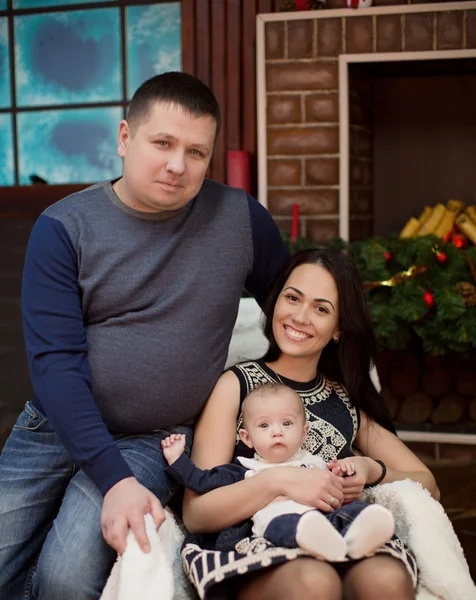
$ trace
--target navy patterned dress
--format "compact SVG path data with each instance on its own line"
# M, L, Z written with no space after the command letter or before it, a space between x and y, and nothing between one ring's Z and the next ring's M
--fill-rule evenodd
M302 399L310 429L304 443L303 448L329 462L335 457L344 458L353 455L352 446L359 427L359 417L358 412L351 403L343 387L338 383L329 380L319 373L315 380L306 383L293 381L278 375L261 360L241 363L230 369L236 374L240 382L240 403L255 388L268 383L282 383L296 390ZM213 586L230 578L252 572L306 555L300 548L293 549L276 547L265 539L251 535L251 520L237 525L237 531L241 534L233 552L221 552L214 549L214 536L200 534L188 536L181 551L185 571L201 599L205 598ZM396 536L375 552L389 554L403 562L411 575L414 587L417 583L417 568L415 559L408 549ZM254 452L239 440L238 431L242 423L240 414L237 427L237 443L234 455L253 457Z

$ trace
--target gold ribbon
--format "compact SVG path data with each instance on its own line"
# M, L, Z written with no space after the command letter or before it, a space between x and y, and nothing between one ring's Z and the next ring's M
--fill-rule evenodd
M380 281L368 282L364 283L363 286L364 290L372 289L378 287L393 287L402 283L407 280L417 276L423 273L427 270L426 267L414 265L412 265L408 270L400 272L395 275L389 279Z

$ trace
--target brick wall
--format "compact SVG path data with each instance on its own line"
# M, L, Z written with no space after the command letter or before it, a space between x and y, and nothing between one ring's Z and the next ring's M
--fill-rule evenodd
M289 229L291 208L294 203L299 204L301 234L320 243L338 236L339 229L339 102L338 59L340 54L476 49L476 2L456 3L452 11L449 4L421 4L421 6L408 8L403 6L349 11L313 11L296 20L296 13L281 13L282 20L265 21L265 70L267 169L267 200L268 208L282 229ZM372 115L368 76L356 66L350 68L350 230L352 239L365 238L372 234L373 195L372 190ZM377 0L373 5L410 4L407 0ZM346 0L330 0L326 6L333 8L344 6Z

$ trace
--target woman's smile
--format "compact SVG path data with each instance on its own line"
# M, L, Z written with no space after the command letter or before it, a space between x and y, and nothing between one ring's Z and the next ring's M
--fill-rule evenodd
M313 336L305 332L298 330L293 327L289 325L284 325L284 329L287 337L293 341L299 342L307 340L313 337Z

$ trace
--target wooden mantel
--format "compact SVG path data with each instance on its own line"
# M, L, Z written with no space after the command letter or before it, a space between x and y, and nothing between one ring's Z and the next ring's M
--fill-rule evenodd
M83 189L93 184L87 183L81 184L55 185L38 184L27 186L22 186L0 187L0 217L36 217L50 205L67 196Z

